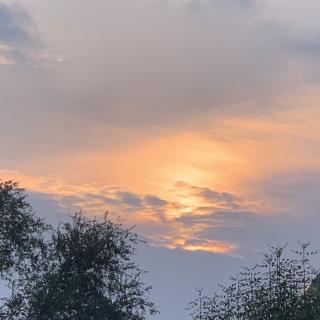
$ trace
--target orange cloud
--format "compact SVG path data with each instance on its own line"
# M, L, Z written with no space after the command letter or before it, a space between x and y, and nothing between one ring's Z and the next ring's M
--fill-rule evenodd
M22 185L32 191L49 194L63 206L74 209L84 208L89 214L98 214L107 209L125 216L129 223L138 224L142 233L152 239L154 244L170 247L181 247L187 250L204 250L214 252L229 252L235 250L238 244L203 238L203 230L209 227L217 228L227 224L240 224L239 218L245 218L244 212L261 214L279 212L289 209L291 204L284 199L274 199L271 194L265 191L263 181L269 181L282 174L320 169L320 134L318 129L320 124L320 112L317 107L320 102L320 94L318 90L305 88L293 96L283 96L277 103L279 107L255 116L228 116L203 119L201 130L196 126L161 134L141 135L129 144L108 150L102 146L63 154L44 156L40 161L34 160L21 166L21 171L33 174L23 174L11 171L2 171L0 176L20 181ZM223 215L229 211L232 215ZM301 105L306 109L301 112ZM288 104L290 109L284 108Z

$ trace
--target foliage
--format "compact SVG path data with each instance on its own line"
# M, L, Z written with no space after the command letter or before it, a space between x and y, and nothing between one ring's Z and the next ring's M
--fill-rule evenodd
M313 267L310 262L310 257L317 252L307 251L309 244L300 244L300 250L293 251L295 257L289 258L284 255L286 246L280 247L269 247L269 251L264 255L261 263L250 268L246 267L236 276L230 278L231 284L227 286L221 286L221 294L216 294L212 297L204 297L196 299L190 303L191 313L192 319L197 320L313 320L320 319L320 278L315 276L319 273Z
M22 268L26 267L25 262L29 260L34 255L34 251L40 247L43 242L43 234L46 229L46 227L43 221L35 216L31 207L26 200L26 196L23 189L18 186L18 184L10 181L4 182L0 182L0 275L4 277L9 274L16 272L20 273Z
M55 320L73 319L84 320L144 320L148 314L156 313L153 303L148 298L149 288L141 280L143 272L132 260L139 239L131 230L124 227L120 222L114 223L105 215L104 219L97 221L86 218L80 213L72 216L72 221L61 224L57 229L45 225L43 221L36 217L27 201L24 191L17 184L10 182L0 183L0 235L1 279L10 288L11 294L8 298L2 298L3 302L0 308L0 319L24 320L28 319Z

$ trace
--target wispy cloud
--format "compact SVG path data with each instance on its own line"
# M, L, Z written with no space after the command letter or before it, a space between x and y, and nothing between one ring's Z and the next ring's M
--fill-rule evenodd
M33 49L39 47L40 43L38 36L36 36L36 30L31 17L30 14L17 4L11 5L0 4L0 64L5 65L13 65L17 63L26 62Z
M187 192L186 197L194 196L201 199L203 203L214 204L221 208L225 207L230 208L235 208L240 206L240 199L234 194L226 192L219 192L206 187L206 188L202 187L194 186L182 181L180 181L175 184L178 192L183 191Z
M93 185L78 186L65 184L54 178L32 177L9 171L2 171L2 176L8 178L21 181L22 185L26 186L31 193L36 193L38 197L42 194L51 198L65 211L75 211L82 210L88 215L100 216L108 209L113 217L122 216L128 224L138 224L138 228L143 235L149 239L153 245L171 248L179 248L191 251L200 250L221 253L232 253L238 245L225 239L211 239L198 236L206 230L234 225L242 223L245 216L243 212L235 212L234 200L237 199L237 207L241 206L238 197L217 192L207 188L202 188L185 183L181 181L175 184L172 196L177 201L167 200L155 195L134 193L121 187L100 187ZM225 211L221 213L222 207Z

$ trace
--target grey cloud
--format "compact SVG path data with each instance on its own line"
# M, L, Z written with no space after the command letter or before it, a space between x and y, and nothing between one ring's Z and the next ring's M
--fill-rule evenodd
M274 245L281 245L287 242L294 243L300 240L305 242L306 238L306 233L299 231L299 225L304 222L300 218L299 221L292 218L290 214L279 213L276 216L258 215L253 218L245 219L239 223L235 224L231 222L228 224L222 224L217 228L208 226L195 235L198 239L203 239L219 241L227 241L238 245L237 253L246 254L262 250L265 247L269 244ZM307 239L311 239L309 234ZM291 220L290 224L287 223ZM317 240L316 245L319 243Z
M235 208L239 207L240 203L240 198L235 195L230 193L224 192L218 192L209 188L205 187L200 187L191 185L186 183L182 181L175 183L176 188L179 190L185 190L191 194L192 195L197 196L209 202L218 203L216 202L221 203L229 206L233 208Z
M88 193L77 195L67 195L59 198L59 202L64 206L78 210L82 209L86 212L86 209L94 210L97 214L101 214L102 211L115 210L124 213L140 212L152 209L152 214L153 214L163 220L165 219L164 207L169 203L166 201L155 195L140 195L140 194L124 190L120 188L112 187L114 188L105 188L94 193Z
M225 1L199 1L190 3L192 7L201 6L200 14L190 14L185 7L185 2L175 5L175 1L162 2L161 8L152 1L92 1L90 6L83 0L66 2L62 0L49 0L39 5L37 24L34 28L27 13L17 15L12 13L10 32L12 39L31 44L35 28L44 33L45 52L49 55L60 50L64 60L59 64L49 59L42 62L37 70L31 70L23 66L2 73L0 77L0 94L5 104L0 112L1 133L11 129L9 123L15 122L16 130L6 139L0 137L4 152L11 160L1 159L5 166L35 153L48 154L60 154L56 151L77 150L100 143L112 147L127 140L112 132L103 140L101 132L96 133L96 127L120 129L130 127L142 132L152 128L179 127L191 119L197 120L207 113L222 114L235 111L230 104L261 96L271 96L289 86L283 79L290 79L290 84L295 81L286 63L297 55L284 46L278 27L270 27L259 10L246 10L255 7L250 1L233 0ZM17 54L26 54L22 44L17 46ZM3 12L13 12L12 7L4 7ZM90 23L82 23L85 15ZM257 103L253 111L262 107ZM272 108L272 102L263 108ZM20 143L20 149L11 147ZM241 113L250 111L236 109Z
M0 4L0 44L8 46L8 49L1 54L17 63L18 62L25 62L30 51L40 46L40 42L36 34L35 28L31 17L28 12L18 5L17 4L9 6L4 4Z
M134 208L138 208L142 207L142 200L140 196L132 192L122 191L118 191L116 194L120 202L121 202L129 206Z
M318 55L320 54L320 34L318 35L314 39L306 40L308 39L300 41L295 44L295 47L297 51L301 51L305 53L308 53Z
M124 205L128 205L135 208L140 206L140 199L138 196L131 193L120 191L116 191L118 196L112 193L101 192L93 193L88 193L80 195L73 195L69 196L67 195L59 198L59 202L64 206L78 210L79 209L86 211L87 208L92 209L96 208L97 211L104 210L106 211L114 207L119 207ZM101 214L103 212L96 212Z
M250 221L254 221L257 219L257 215L253 213L240 211L236 212L228 211L217 211L213 208L211 208L211 212L209 211L205 214L198 214L195 212L191 212L176 219L177 222L181 222L187 227L192 227L200 224L204 225L208 228L221 228L219 227L225 228L236 227L240 226L245 225Z
M208 241L215 241L225 243L235 244L237 248L235 252L244 255L251 254L261 250L269 244L274 245L281 245L288 242L293 244L299 241L307 241L311 240L315 247L320 247L317 228L319 224L319 217L307 212L302 216L297 217L294 212L280 212L276 214L258 214L242 212L221 212L219 213L213 213L203 217L195 215L180 218L178 222L182 223L186 228L201 227L193 234L193 238L200 243L205 243Z
M102 194L95 194L87 193L87 194L76 196L63 196L61 200L62 203L67 206L75 206L82 207L80 206L87 207L91 205L95 207L98 203L100 207L105 205L107 210L108 205L109 206L119 205L119 201L118 200L111 197L110 195L101 193Z
M214 191L208 188L202 188L198 191L200 191L200 195L204 198L208 200L219 201L225 202L234 205L236 201L237 203L239 200L240 199L236 196L232 194L225 192L219 193L221 192Z
M277 205L280 208L278 212L263 212L227 211L209 212L202 215L195 213L179 218L180 222L189 227L200 225L204 228L193 236L197 239L220 241L225 241L238 244L239 246L238 253L245 254L256 252L268 244L276 245L280 245L287 242L294 244L298 241L305 242L311 240L314 247L319 248L320 244L318 228L320 221L320 202L319 198L320 182L320 173L317 171L306 171L304 172L296 172L288 174L278 175L264 181L260 181L256 184L255 188L272 199L272 203Z
M0 40L7 43L14 44L29 44L32 40L32 39L27 31L19 21L19 17L22 14L18 14L9 7L2 4L0 7ZM25 12L23 12L23 16L25 16L27 21L30 19L29 15Z
M89 7L80 0L77 10L64 12L74 23L64 29L66 58L70 57L59 71L63 76L62 85L67 88L71 105L67 107L63 106L66 113L74 114L92 121L117 123L119 125L172 125L196 115L214 111L225 111L226 105L256 96L275 86L278 72L282 71L283 55L279 54L282 49L273 30L261 27L265 24L259 20L259 13L251 10L233 10L233 5L225 6L219 5L217 1L202 1L201 5L204 9L200 16L191 16L185 12L184 4L175 6L168 1L166 10L158 10L152 1L107 3ZM96 16L91 26L82 27L81 14L85 9L89 16ZM65 10L64 5L58 2L57 16ZM236 4L244 1L229 1ZM97 28L96 24L105 28ZM84 45L88 50L83 50ZM62 24L60 28L67 26Z
M156 207L162 207L168 204L168 202L156 196L150 195L148 195L144 197L144 202L148 205L149 205Z
M98 201L103 203L107 205L117 205L119 204L119 200L112 198L112 194L108 193L94 194L87 193L89 194L84 195L83 198L86 201Z

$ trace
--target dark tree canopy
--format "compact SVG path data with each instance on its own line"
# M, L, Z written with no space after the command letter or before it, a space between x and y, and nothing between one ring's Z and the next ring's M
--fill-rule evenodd
M50 263L42 278L36 284L36 288L29 310L29 317L33 319L94 319L99 320L107 319L113 320L120 319L137 320L144 319L147 311L153 309L153 304L146 299L145 294L149 291L140 280L141 272L137 266L130 260L135 251L134 247L138 240L136 236L128 230L123 228L121 224L114 224L106 217L103 222L90 220L79 214L73 217L72 223L65 223L58 230L54 232L47 259Z
M0 235L1 279L10 287L11 295L3 301L0 311L0 319L25 320L29 319L38 320L63 320L67 319L84 320L144 320L148 315L156 312L153 303L149 300L148 295L150 288L143 283L141 270L132 260L139 239L131 230L124 227L120 222L115 223L110 220L106 214L103 220L93 220L85 217L80 213L73 216L71 222L62 223L57 229L45 225L43 221L36 217L27 201L24 191L17 184L10 182L0 183Z
M40 219L36 217L31 207L27 201L24 190L16 183L10 181L4 182L0 182L0 272L3 277L6 272L18 271L18 270L23 262L30 258L34 251L38 248L42 241L42 236L46 228L44 222Z

